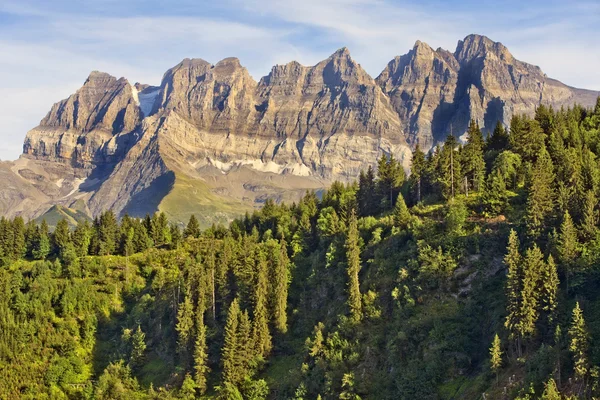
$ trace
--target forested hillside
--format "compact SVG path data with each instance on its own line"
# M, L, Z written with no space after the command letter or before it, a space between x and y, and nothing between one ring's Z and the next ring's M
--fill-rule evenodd
M600 99L593 110L576 107L560 111L539 106L534 118L515 116L507 130L500 123L487 139L472 121L463 146L452 136L427 155L416 148L409 177L395 158L382 156L376 169L364 171L355 185L333 184L321 199L309 192L298 204L278 205L268 200L262 210L225 226L201 231L194 216L184 229L169 223L165 214L117 220L111 210L70 230L67 220L59 221L52 233L46 223L24 222L22 218L0 219L0 399L477 399L588 399L600 395L600 260L599 200L600 190Z

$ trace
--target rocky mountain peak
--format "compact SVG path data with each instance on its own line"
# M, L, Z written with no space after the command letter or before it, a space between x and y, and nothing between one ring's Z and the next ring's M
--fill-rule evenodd
M465 37L464 40L459 40L456 50L454 54L456 58L461 64L470 62L472 60L477 58L494 57L504 62L509 63L514 62L514 58L507 48L502 43L493 41L485 36L474 34L472 34Z

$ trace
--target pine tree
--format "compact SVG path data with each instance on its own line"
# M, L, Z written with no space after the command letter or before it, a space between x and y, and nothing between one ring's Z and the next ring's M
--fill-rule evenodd
M463 149L463 158L464 164L463 173L466 178L467 186L465 189L468 191L470 181L474 190L479 191L484 181L485 173L485 164L483 156L483 147L484 145L482 133L477 123L473 120L471 120L467 133L467 143Z
M194 400L196 397L196 385L189 373L187 373L182 383L182 385L179 391L179 398L183 400Z
M270 352L272 346L271 341L271 336L269 330L267 310L268 280L268 267L265 255L263 251L259 251L258 257L256 277L256 283L254 287L254 293L253 298L254 302L253 319L252 335L254 342L256 354L266 360Z
M25 225L24 221L22 217L18 216L19 217L15 217L12 223L13 238L12 247L12 251L14 259L20 259L24 257L27 251L26 245L25 234Z
M240 313L237 334L237 348L236 355L237 360L236 364L238 367L238 377L236 383L242 382L250 373L250 368L254 360L255 347L251 339L252 327L252 323L249 317L248 311L246 310Z
M522 267L522 258L519 252L519 240L516 231L511 230L507 249L507 253L504 259L504 263L507 269L506 293L507 305L507 316L504 324L512 336L517 336L517 351L520 356L520 340L519 333L521 301L522 281L523 274Z
M287 305L288 297L289 275L289 266L290 262L288 256L287 249L287 245L284 239L282 239L279 245L279 249L276 260L273 264L273 268L271 280L274 292L273 297L273 320L275 329L281 333L287 333Z
M497 333L495 336L489 351L490 353L490 364L492 370L496 375L498 381L498 374L500 369L502 365L502 359L501 342Z
M559 280L556 265L551 254L547 261L543 266L544 267L540 278L540 284L541 286L540 295L542 310L547 314L548 322L552 323L554 319L557 307L559 283Z
M524 260L523 277L523 281L521 293L519 316L520 319L518 327L519 333L521 337L532 336L535 332L536 323L539 316L539 304L540 300L539 296L538 285L543 267L544 263L542 253L535 243L534 246L526 251Z
M551 377L545 385L544 391L541 397L540 396L540 400L561 400L562 398L554 380Z
M50 242L48 234L49 229L47 224L45 220L43 220L37 232L36 237L35 244L33 252L33 257L39 260L43 260L47 257L50 252Z
M411 215L409 211L403 196L400 192L397 198L395 207L394 212L394 221L397 226L404 229L408 227L411 220Z
M569 279L574 271L579 252L579 245L577 235L577 231L569 213L565 211L561 225L557 245L557 250L561 264L563 265L566 271L567 283L567 291L569 287Z
M224 344L221 353L222 367L222 380L224 384L237 384L239 381L240 366L238 364L238 351L239 347L238 336L238 330L240 317L241 313L238 301L236 297L230 305L224 330Z
M144 358L144 354L146 349L145 336L139 324L138 327L134 334L131 336L132 346L131 359L131 363L132 367L138 367L142 365Z
M362 170L359 177L359 188L356 195L358 206L360 216L369 216L374 215L377 211L378 203L376 199L375 186L375 175L372 167L369 165L366 174Z
M526 219L529 236L533 238L538 238L543 232L554 209L555 201L554 176L552 161L545 147L543 147L534 166L531 181L528 188L527 211Z
M346 250L347 268L348 282L347 286L348 296L348 307L350 311L351 319L355 322L359 322L362 318L362 307L359 280L359 272L361 267L360 262L360 253L358 229L356 214L352 210L348 225L348 229L345 246Z
M197 390L200 395L204 394L207 388L207 379L206 377L210 370L208 366L208 349L206 339L206 326L204 323L205 305L203 289L201 290L198 297L198 302L195 315L196 317L196 339L194 345L194 371L195 369L194 379Z
M416 202L420 202L422 200L423 186L422 181L424 176L426 172L426 163L425 154L421 150L418 143L413 153L411 166L410 185L413 198Z
M115 254L117 244L118 224L114 213L110 210L101 214L96 226L98 241L97 255L108 255Z
M509 136L500 119L496 124L495 128L491 135L488 138L486 145L486 151L500 151L504 150L508 147L509 143Z
M459 189L463 184L463 176L461 171L460 158L456 148L458 147L458 143L455 137L449 134L439 155L436 174L438 183L444 198L449 199L455 197L455 195L459 194Z
M573 311L571 326L568 332L570 341L569 348L573 355L574 370L576 379L580 381L584 380L588 372L588 368L589 368L587 355L589 343L588 340L588 333L581 308L578 301Z
M178 352L185 356L189 348L193 332L194 322L194 316L193 305L191 300L191 296L187 294L184 299L184 300L180 305L177 312L177 323L175 328L178 333Z
M582 221L581 226L582 235L585 240L591 240L596 237L597 232L597 228L598 218L596 208L597 204L597 200L595 195L592 190L588 190L586 193L583 212L583 217Z
M201 232L200 229L199 223L194 214L192 214L185 229L183 233L184 238L192 237L193 238L197 238L199 237Z
M70 232L68 222L63 218L57 223L56 227L52 236L52 240L54 249L58 255L62 256L69 243L71 242L70 236Z
M499 171L496 170L489 174L485 183L483 191L481 195L481 202L486 212L490 215L498 215L503 212L508 204L508 196L504 179L502 177Z
M75 247L75 250L78 257L83 257L88 255L90 246L91 238L91 227L87 221L80 221L75 228L72 235L72 240Z

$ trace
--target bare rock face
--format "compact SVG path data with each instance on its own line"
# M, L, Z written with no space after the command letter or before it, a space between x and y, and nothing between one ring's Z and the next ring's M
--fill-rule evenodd
M442 49L435 50L418 40L412 50L407 54L391 61L376 80L384 92L388 94L395 109L403 122L404 129L408 134L408 140L411 145L419 144L423 150L431 148L446 128L446 124L452 111L460 66L452 54Z
M434 51L428 46L420 42L406 55L393 59L376 80L389 97L405 125L404 129L408 132L408 140L411 145L419 143L422 149L427 150L451 133L460 137L466 130L470 119L475 119L486 133L493 130L498 120L507 125L514 114L532 114L537 106L544 104L556 107L577 103L587 106L593 105L599 93L570 87L547 77L539 67L516 60L505 46L480 35L470 35L459 42L454 53L439 49Z
M451 133L461 137L472 117L488 132L500 121L507 125L515 113L531 114L540 103L558 107L575 103L591 107L600 93L572 88L547 77L538 67L516 60L506 47L483 36L471 35L460 41L454 53L419 42L405 55L393 58L376 80L369 76L344 47L314 66L304 66L296 62L274 66L269 74L256 82L235 57L213 64L200 59L186 59L166 72L159 87L135 83L93 71L79 91L55 105L38 126L26 134L22 158L13 162L0 162L0 178L7 184L0 189L0 215L37 217L55 205L74 206L94 217L106 209L138 216L160 210L176 221L185 221L193 212L202 216L208 225L211 215L219 216L219 223L262 204L267 199L294 201L305 191L326 188L333 180L352 181L383 154L394 155L408 169L412 149L418 144L426 151Z
M127 138L122 137L133 131L142 119L137 97L137 90L123 78L117 79L105 73L92 72L81 89L67 99L55 104L39 126L28 132L24 145L24 155L37 159L61 162L68 162L81 167L88 167L92 164L110 161L118 153L117 148L121 146L126 147Z

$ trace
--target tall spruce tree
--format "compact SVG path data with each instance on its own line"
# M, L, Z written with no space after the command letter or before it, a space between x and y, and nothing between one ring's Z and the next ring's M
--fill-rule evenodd
M273 307L272 305L273 315L272 319L276 330L281 333L287 333L287 307L288 297L289 275L289 265L290 263L287 252L287 245L284 239L282 238L279 244L279 248L275 260L272 264L271 282L273 283Z
M463 176L461 170L460 156L457 150L458 143L455 137L449 134L439 155L436 174L437 176L437 182L445 199L449 199L459 194L460 188L463 184Z
M540 294L538 288L540 278L544 265L543 255L538 247L534 243L533 247L527 250L524 258L523 269L523 280L521 294L519 316L520 319L518 327L520 336L524 338L533 336L536 330L536 325L539 315Z
M409 179L411 191L413 197L413 201L419 202L422 200L423 188L423 179L426 172L426 162L425 155L420 148L418 143L412 155L411 170L411 174Z
M241 313L238 300L236 297L231 304L228 311L226 324L224 330L224 344L221 352L222 372L222 380L224 384L231 384L236 385L240 380L239 376L240 372L240 367L238 363L238 355L239 343L238 336L239 322Z
M577 302L572 314L572 318L571 325L568 332L570 341L569 348L573 356L574 370L576 379L581 382L586 378L589 368L588 358L589 336L581 308Z
M558 297L559 283L560 283L554 258L550 255L547 260L547 261L543 266L543 270L540 277L540 295L542 310L547 316L548 322L550 324L554 321L558 303Z
M521 297L523 273L522 268L522 258L519 252L520 243L517 234L515 230L511 230L508 243L507 252L504 258L504 263L507 269L507 279L505 288L507 303L507 315L504 324L512 337L516 338L517 342L517 352L520 356L520 341L521 340L519 327L520 323Z
M499 371L502 365L502 359L501 342L498 334L495 334L492 344L489 350L490 354L490 365L492 370L495 374L498 381Z
M573 274L579 253L579 245L576 228L568 211L565 211L560 229L557 246L557 252L559 256L559 259L565 270L567 281L567 289L569 285L569 277Z
M352 211L349 220L345 246L346 250L347 271L348 279L347 287L348 299L348 306L351 318L354 322L359 322L362 318L362 308L359 279L359 272L361 267L360 262L360 253L358 227L356 215L354 211Z
M207 388L207 374L211 371L208 365L209 355L208 357L207 335L206 326L204 322L204 318L206 306L205 296L203 286L205 286L200 284L197 304L195 313L196 337L194 345L194 380L197 390L200 395L204 394Z
M467 133L467 143L463 149L463 155L462 159L463 163L463 174L466 178L466 185L465 190L468 194L469 187L473 188L475 191L479 191L483 184L485 176L485 164L483 156L483 149L484 145L483 136L478 124L473 120L471 120Z
M271 336L269 331L267 303L268 289L268 265L264 251L258 251L258 258L256 276L256 282L254 287L253 300L253 318L252 335L254 342L256 354L264 359L268 357L272 347Z
M199 223L195 215L193 214L192 214L189 219L188 223L183 233L184 238L186 238L190 237L195 238L199 237L201 232Z
M529 237L538 238L543 232L547 226L555 206L555 199L554 176L552 161L545 147L542 147L532 172L532 176L528 188L527 211L526 219Z

